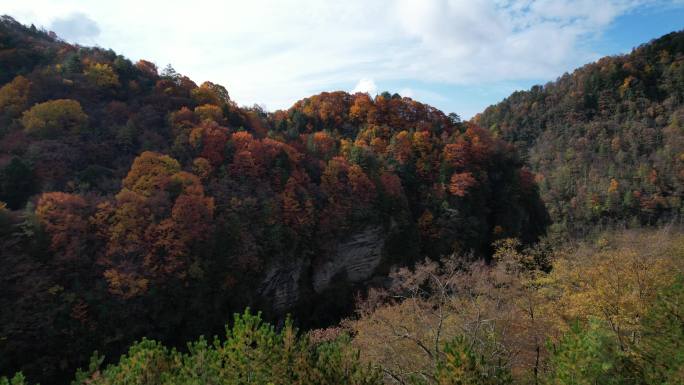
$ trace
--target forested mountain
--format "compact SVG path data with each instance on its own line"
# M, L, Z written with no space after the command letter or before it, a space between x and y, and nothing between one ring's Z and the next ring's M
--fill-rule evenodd
M54 35L3 16L0 21L0 384L109 384L466 384L676 384L684 377L682 305L684 274L684 240L679 227L605 234L581 240L544 235L550 224L556 233L576 235L606 224L653 225L681 220L684 161L684 32L672 33L621 56L604 58L546 85L515 93L468 122L401 95L328 92L302 99L286 110L272 112L237 105L223 86L209 82L198 85L169 66L162 70L148 60L132 61L110 50L68 44Z
M498 137L515 144L522 151L536 175L544 200L557 227L573 231L580 231L598 224L621 222L634 225L651 224L681 218L684 187L684 32L674 32L635 49L628 55L605 57L543 86L534 86L530 91L516 92L500 103L490 107L472 120L495 133Z
M69 45L55 36L4 17L0 21L0 202L0 247L3 253L0 268L0 373L19 371L44 384L66 382L96 349L113 359L138 338L149 337L177 346L198 336L219 333L231 313L250 305L265 312L267 318L277 320L290 310L304 326L327 325L352 311L354 291L372 282L381 283L391 265L410 263L423 256L438 257L456 250L468 256L489 258L493 241L514 236L529 244L543 233L549 221L531 172L524 168L513 147L473 124L464 124L429 106L395 95L325 93L301 100L288 110L268 114L258 108L239 108L224 87L208 82L198 85L169 67L159 73L155 65L143 60L134 63L110 50Z

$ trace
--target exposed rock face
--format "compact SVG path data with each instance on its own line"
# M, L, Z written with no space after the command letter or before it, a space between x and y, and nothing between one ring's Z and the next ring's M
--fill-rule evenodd
M310 268L311 259L305 258L300 258L275 264L267 269L258 291L261 296L270 299L271 305L274 311L281 312L295 306L302 296L302 284L310 282L315 293L320 293L329 287L333 278L337 276L344 276L347 281L351 283L359 282L370 278L381 261L385 235L382 227L378 226L354 234L345 241L339 243L329 255L325 256L321 262ZM307 277L301 276L308 271L311 275Z
M264 278L258 291L260 295L271 299L271 305L276 312L283 311L294 306L299 299L300 293L300 279L305 262L302 258L297 260L276 264L268 268Z
M337 245L337 250L320 265L314 268L312 279L313 288L316 293L324 291L329 285L332 278L337 275L345 275L348 281L354 283L370 278L381 261L383 245L384 245L383 229L380 227L373 227L353 235L346 241Z

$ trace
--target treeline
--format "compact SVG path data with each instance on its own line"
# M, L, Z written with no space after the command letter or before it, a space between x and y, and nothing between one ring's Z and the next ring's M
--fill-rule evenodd
M530 243L543 233L549 221L532 174L524 168L512 147L474 125L458 121L429 106L395 95L325 93L300 101L288 110L268 114L258 108L237 107L224 87L208 82L198 85L169 66L161 72L147 60L134 63L110 50L70 45L49 34L3 17L0 23L1 84L0 89L0 245L2 251L0 308L12 310L0 312L0 373L22 371L31 379L45 383L65 381L96 349L113 358L126 350L133 341L147 336L178 347L202 334L216 335L226 322L226 315L250 305L262 309L269 320L282 317L285 310L272 303L272 292L262 292L274 267L300 260L302 273L294 280L295 289L275 287L274 291L291 295L284 301L308 327L332 323L352 309L354 288L343 272L330 279L330 287L314 285L307 273L327 259L334 259L338 244L370 227L376 234L382 261L365 275L382 275L395 263L409 263L419 255L439 256L455 249L488 258L494 240L514 236Z
M200 339L187 345L183 352L167 348L155 341L145 339L135 344L115 364L103 365L103 357L95 353L88 366L78 371L72 384L346 384L547 384L566 385L589 384L681 384L684 379L684 238L678 228L655 231L631 231L603 234L594 240L552 248L524 248L512 238L498 242L493 265L454 256L440 261L427 260L410 269L398 269L392 275L393 283L389 289L374 291L358 303L358 314L337 327L299 334L289 321L277 329L247 311L236 316L222 338ZM0 384L22 385L28 383L18 374L13 381L0 379Z
M684 181L684 32L674 32L634 49L629 55L605 57L543 86L535 86L528 91L514 93L502 102L487 109L472 120L515 145L525 154L540 186L542 195L558 230L580 233L596 225L624 223L634 226L659 223L681 219Z

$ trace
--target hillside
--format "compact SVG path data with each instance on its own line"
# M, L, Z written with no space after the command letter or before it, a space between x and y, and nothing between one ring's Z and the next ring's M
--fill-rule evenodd
M605 57L543 86L536 86L528 91L516 92L497 105L491 106L473 119L475 123L487 128L501 138L514 144L521 150L536 176L543 198L558 229L579 232L600 224L623 223L634 226L659 223L681 219L684 187L684 32L674 32L635 49L628 55Z
M134 62L108 49L68 44L52 33L24 26L7 16L0 17L0 310L0 385L11 384L3 376L21 372L11 383L78 384L163 383L484 384L677 383L684 367L681 349L684 242L680 226L607 233L575 240L606 225L649 226L681 221L684 176L684 32L673 33L636 48L631 54L604 58L550 83L514 94L466 123L431 106L400 95L328 92L304 98L285 110L269 112L236 104L226 87L208 81L199 85L168 66L162 70L147 60Z
M462 124L430 106L396 95L325 93L301 100L288 110L272 113L236 106L225 87L208 82L198 85L169 66L161 72L147 60L134 63L110 50L69 45L55 36L3 17L0 21L0 243L3 262L0 266L0 308L0 335L0 374L20 371L43 384L65 383L96 349L111 358L125 351L134 340L147 336L178 347L202 334L210 336L222 330L229 314L249 306L263 311L266 318L280 321L289 310L304 327L332 324L352 310L354 292L369 285L382 285L391 265L411 263L424 255L436 257L456 250L474 258L490 258L493 241L512 236L533 243L544 231L549 221L533 178L510 145L473 124Z
M497 242L493 263L467 262L457 254L438 261L426 259L412 267L393 270L389 286L371 291L357 303L357 314L335 327L300 332L289 319L276 327L248 309L235 315L224 331L213 337L201 337L188 343L186 349L175 349L147 337L131 345L125 354L106 363L103 354L94 352L89 362L73 375L73 385L158 384L283 384L377 385L386 384L427 385L455 384L510 385L554 384L681 385L684 375L682 303L684 299L684 238L680 227L602 233L598 236L555 246L542 259L538 249L523 248L513 239ZM20 372L10 379L0 376L1 385L33 385Z

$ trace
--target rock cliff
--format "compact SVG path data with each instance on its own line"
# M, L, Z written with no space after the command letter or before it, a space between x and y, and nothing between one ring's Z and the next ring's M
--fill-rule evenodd
M378 226L364 229L351 235L345 240L334 246L328 254L313 262L313 266L306 266L312 262L309 258L300 258L293 260L279 262L267 269L258 291L260 295L268 299L274 311L282 312L296 305L302 297L303 288L312 287L315 293L319 294L330 286L334 277L344 277L350 283L357 283L371 278L382 259L384 244L386 235L382 227Z

